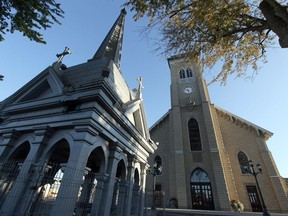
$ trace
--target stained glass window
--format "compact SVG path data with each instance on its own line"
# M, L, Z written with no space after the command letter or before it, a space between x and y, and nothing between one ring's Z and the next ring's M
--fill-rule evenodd
M200 151L202 150L201 139L200 135L198 122L194 119L193 118L189 120L188 125L189 137L190 143L190 147L191 151Z

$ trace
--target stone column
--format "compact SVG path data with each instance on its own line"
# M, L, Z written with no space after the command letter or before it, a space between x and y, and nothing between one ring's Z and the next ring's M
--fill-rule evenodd
M110 154L109 154L107 170L106 172L109 176L104 186L103 193L100 206L99 213L98 215L105 216L109 216L112 203L114 188L116 180L116 175L117 167L122 150L117 144L118 143L111 143L109 146Z
M118 200L119 194L119 180L120 179L116 178L116 181L114 185L114 189L112 199L111 207L110 212L110 216L112 215L115 216L116 214L116 210L117 212L116 208Z
M146 189L145 189L147 173L148 167L146 163L142 163L139 165L141 165L140 182L140 188L142 189L139 196L139 201L138 212L137 216L143 216L144 210L144 200L146 195L145 194Z
M84 178L81 191L80 197L79 197L77 202L77 206L75 210L76 211L76 215L86 215L89 208L89 204L91 193L93 189L93 187L95 187L94 181L96 181L95 176L94 174L90 173L91 169L87 167L85 169L84 176L83 176Z
M49 127L44 127L46 128L37 128L34 133L35 135L35 140L30 144L31 148L29 153L25 162L30 170L29 169L29 174L27 173L28 182L29 188L31 190L26 190L25 194L25 198L21 197L23 201L22 207L18 206L19 212L29 212L30 209L32 205L36 200L39 194L38 190L41 185L42 178L43 178L45 174L49 169L46 162L44 158L40 159L43 151L45 148L49 139L53 135L54 131L53 129Z
M125 210L126 209L130 207L125 205L126 204L125 200L126 202L126 194L128 186L127 182L122 180L118 183L119 190L118 193L119 193L118 195L118 199L116 205L116 215L119 216L126 216L127 214L126 215L124 214Z
M2 140L0 140L0 162L1 160L0 167L0 171L6 173L10 171L10 165L4 163L8 158L9 153L21 135L19 132L13 129L13 130L0 131L2 132ZM8 190L10 190L12 182L10 180L8 183L6 177L2 174L0 180L1 187L0 196L0 211L2 207L5 203L5 201L10 197L6 195L6 194ZM2 210L0 213L1 214L2 214Z
M131 205L131 215L136 215L134 216L138 215L138 209L141 204L140 197L141 199L140 194L140 187L141 186L137 185L134 184L133 188L132 199L133 201Z
M127 179L128 183L128 187L126 197L126 207L124 213L125 216L128 215L130 215L131 207L133 193L133 189L135 178L134 180L135 168L136 159L135 155L129 155L128 158L128 168L127 166L128 172ZM140 181L140 177L139 175L139 179ZM134 199L133 202L135 201Z
M108 175L103 173L100 173L96 175L97 184L96 187L96 194L95 194L91 209L91 215L96 216L101 216L100 213L99 209L101 208L101 203L104 187L106 184L107 179L108 181Z

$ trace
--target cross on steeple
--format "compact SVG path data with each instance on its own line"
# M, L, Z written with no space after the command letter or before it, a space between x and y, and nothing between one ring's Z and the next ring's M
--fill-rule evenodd
M58 57L57 63L58 61L58 63L61 62L65 55L70 54L73 52L67 47L65 47L64 51L62 53L58 54L56 54L56 57Z

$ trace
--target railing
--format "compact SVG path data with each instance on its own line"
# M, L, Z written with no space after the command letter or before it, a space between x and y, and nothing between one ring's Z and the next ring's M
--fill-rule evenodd
M17 205L15 209L12 213L14 215L50 215L51 211L56 200L61 187L63 177L68 169L73 169L66 167L66 164L55 163L51 162L47 163L30 163L26 161L24 165L22 161L8 161L8 162L0 164L0 209L2 213L4 208L8 208L12 202L17 202ZM77 184L71 179L71 181L65 179L65 185L72 188L77 186L79 189L76 199L75 207L73 215L78 216L85 216L90 214L91 207L96 191L96 186L97 182L95 173L88 169L82 175L79 170L74 169L72 171L83 176L81 185ZM71 201L71 197L61 197L61 199L67 199L67 203ZM65 200L64 203L63 209L65 209Z

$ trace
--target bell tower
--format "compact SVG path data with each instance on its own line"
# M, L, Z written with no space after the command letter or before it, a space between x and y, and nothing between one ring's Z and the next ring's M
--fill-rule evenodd
M169 58L168 61L170 69L171 77L171 107L179 106L180 108L187 107L193 107L197 105L201 105L202 102L206 102L210 101L206 83L202 76L200 69L197 63L187 59L180 56L174 56L176 57Z
M191 173L193 169L192 165L195 157L201 165L202 161L203 150L208 148L207 146L200 149L200 151L194 152L191 151L187 126L190 119L192 118L199 122L200 128L203 135L206 133L205 126L205 122L202 107L203 102L208 104L210 100L204 79L203 79L196 61L189 60L180 55L168 58L168 62L170 70L171 84L170 88L171 98L171 109L169 115L171 132L170 134L171 148L175 158L175 177L174 182L177 187L173 193L178 197L182 197L178 201L181 207L187 206L187 203L192 203L189 201L190 194L186 191L190 191L190 180Z
M177 197L182 197L179 201L179 206L184 206L191 203L191 193L190 182L193 171L200 167L210 176L210 184L211 193L218 194L218 191L224 190L227 195L224 176L220 154L222 144L220 139L218 123L214 107L211 103L206 83L203 77L196 56L194 60L190 60L180 55L169 58L168 60L171 76L171 84L170 88L171 94L171 109L169 115L171 132L170 136L171 144L171 148L173 148L175 157L175 184L178 186L175 192ZM229 201L228 197L224 195L221 200L225 204L219 204L224 207ZM212 199L210 208L214 210L214 205L219 205L217 200L215 204ZM211 174L215 172L220 174L216 177Z

